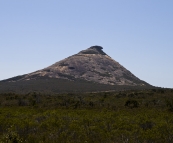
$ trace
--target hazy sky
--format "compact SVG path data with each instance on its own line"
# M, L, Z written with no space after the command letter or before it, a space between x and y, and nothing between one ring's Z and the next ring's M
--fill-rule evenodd
M138 77L155 86L168 87L173 88L173 0L0 0L0 80L32 72L46 67L56 62L94 45L101 45L106 53Z

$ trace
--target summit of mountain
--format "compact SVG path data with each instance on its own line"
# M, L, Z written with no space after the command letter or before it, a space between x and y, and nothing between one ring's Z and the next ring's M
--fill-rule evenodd
M102 51L103 48L100 46L93 46L85 50L83 50L77 54L96 54L105 55L107 54Z
M62 79L66 79L72 81L79 79L91 82L110 85L117 85L138 86L149 86L149 84L144 81L141 80L120 64L109 56L104 52L102 47L100 46L93 46L85 50L83 50L76 54L59 61L52 65L40 70L27 74L20 76L14 77L3 81L13 82L22 81L36 80L42 78L46 79L44 78L51 79L49 78Z

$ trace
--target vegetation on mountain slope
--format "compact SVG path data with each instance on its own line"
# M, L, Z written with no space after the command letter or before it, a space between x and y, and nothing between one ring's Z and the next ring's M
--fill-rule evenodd
M79 79L73 79L73 81L63 79L59 79L42 77L42 78L35 80L26 81L10 82L0 82L0 93L6 93L11 92L27 94L27 93L32 92L49 93L73 93L93 92L94 92L115 90L114 91L126 90L133 89L147 89L156 88L152 86L129 86L123 85L125 86L119 85L110 85L100 84L83 80Z

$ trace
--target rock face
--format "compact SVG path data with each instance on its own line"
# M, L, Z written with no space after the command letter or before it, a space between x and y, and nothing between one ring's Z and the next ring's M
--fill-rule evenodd
M102 51L103 48L99 46L93 46L65 59L58 62L48 67L38 71L28 74L21 76L8 79L8 81L15 81L28 80L35 79L43 77L52 78L59 78L71 80L78 79L83 79L85 80L103 84L118 85L122 85L141 86L145 86L149 85L149 84L141 80L135 76L129 71Z

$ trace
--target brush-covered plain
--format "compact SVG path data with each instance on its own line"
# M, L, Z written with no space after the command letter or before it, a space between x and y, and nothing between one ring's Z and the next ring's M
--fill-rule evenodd
M149 89L147 90L134 90L114 92L90 93L46 94L33 92L26 94L5 93L0 95L0 142L9 143L16 143L20 142L33 143L173 143L173 89Z

